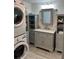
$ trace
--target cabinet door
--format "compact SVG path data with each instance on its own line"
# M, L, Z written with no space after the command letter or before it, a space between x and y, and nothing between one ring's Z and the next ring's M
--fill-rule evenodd
M34 31L30 31L29 34L29 41L32 43L34 43L35 39L35 35Z
M64 35L63 34L59 35L61 34L57 34L56 46L56 50L59 51L63 51L64 47Z
M40 47L41 47L43 43L42 36L40 32L35 32L35 46Z
M53 34L46 33L42 35L46 35L43 37L44 43L43 44L44 48L49 50L52 51L53 51Z

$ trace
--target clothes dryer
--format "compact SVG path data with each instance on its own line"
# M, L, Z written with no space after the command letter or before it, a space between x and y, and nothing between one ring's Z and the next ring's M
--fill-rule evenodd
M21 34L26 33L26 21L25 12L25 8L23 4L21 3L15 2L14 9L14 35L15 37Z

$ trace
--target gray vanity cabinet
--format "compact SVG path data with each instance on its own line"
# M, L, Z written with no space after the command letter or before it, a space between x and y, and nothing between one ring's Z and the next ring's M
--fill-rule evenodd
M54 39L53 35L54 37L53 33L49 33L45 32L35 31L35 46L38 47L51 51L53 51L53 48L54 44L53 46L54 42L54 41L53 37Z

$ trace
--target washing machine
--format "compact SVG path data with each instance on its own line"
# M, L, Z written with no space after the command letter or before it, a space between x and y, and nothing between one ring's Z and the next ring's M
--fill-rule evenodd
M23 3L21 3L21 0L15 0L14 7L14 37L18 36L22 34L26 33L26 25L27 27L26 22L26 21L25 17L26 19L25 14L25 7Z
M26 34L22 35L19 36L14 38L14 59L27 59L27 55L29 51L29 47L27 43L26 36Z

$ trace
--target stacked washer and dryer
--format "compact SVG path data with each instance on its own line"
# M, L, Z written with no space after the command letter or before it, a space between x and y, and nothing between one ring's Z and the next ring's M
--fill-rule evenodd
M26 25L27 27L26 23L25 12L25 8L23 2L22 4L22 0L15 0L14 3L14 59L24 59L26 57L29 50L29 48L27 42L26 29Z

